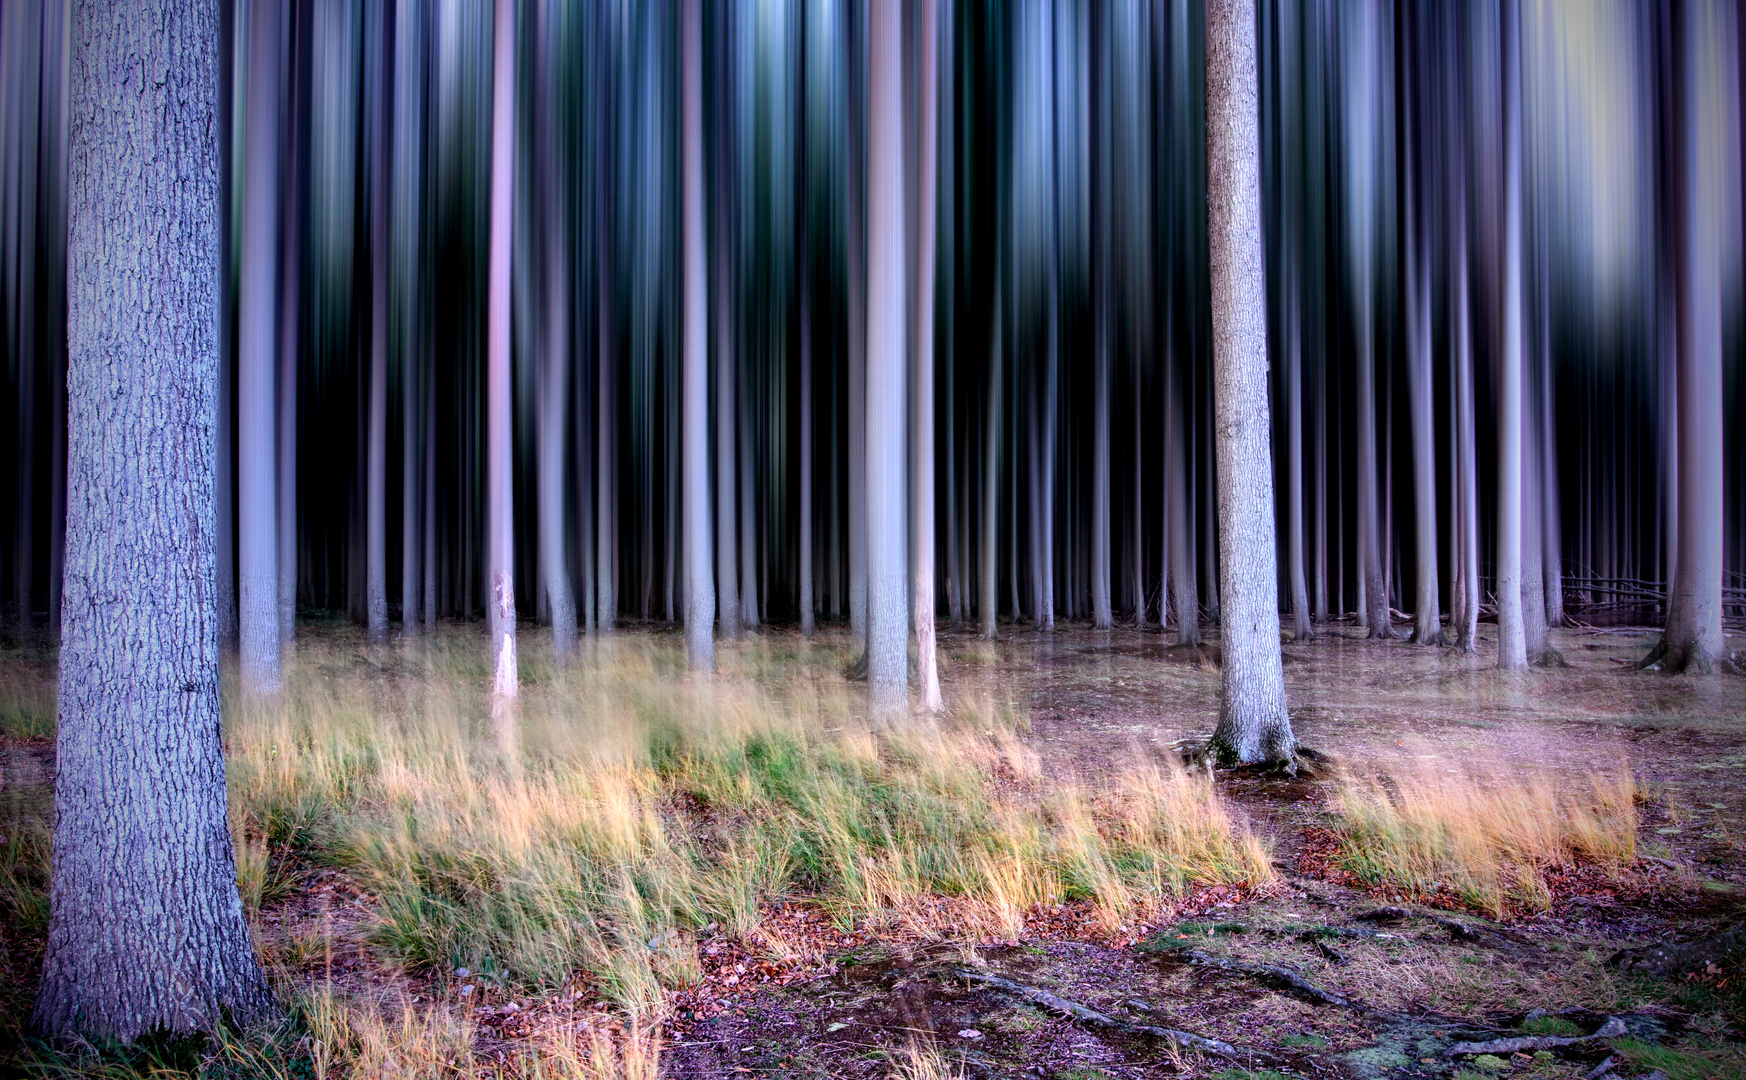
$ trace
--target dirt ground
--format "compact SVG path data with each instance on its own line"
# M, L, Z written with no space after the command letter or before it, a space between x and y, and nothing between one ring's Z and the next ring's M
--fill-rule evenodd
M1372 640L1351 624L1322 627L1313 641L1284 644L1288 698L1297 737L1352 771L1389 770L1410 755L1444 766L1546 769L1575 777L1627 764L1650 795L1642 812L1643 888L1616 891L1597 881L1565 881L1550 912L1506 925L1408 906L1297 872L1299 847L1327 814L1325 782L1227 773L1219 785L1273 845L1284 884L1270 894L1197 892L1141 930L1138 945L1071 939L1072 933L986 948L955 941L874 943L835 959L825 975L717 1000L709 1018L677 1018L663 1069L684 1078L750 1075L875 1077L934 1068L973 1077L1308 1076L1583 1076L1610 1060L1612 1076L1746 1076L1743 1017L1701 986L1621 975L1606 963L1618 950L1704 936L1738 922L1746 903L1746 679L1668 677L1631 668L1657 640L1654 630L1554 631L1554 644L1569 664L1512 677L1496 673L1493 629L1484 626L1478 655ZM1168 753L1208 734L1218 712L1217 645L1181 650L1156 630L1072 628L1045 635L1013 627L994 649L968 633L944 632L940 644L949 692L1010 697L1030 718L1024 734L1048 772L1094 779L1119 759ZM1578 1036L1598 1031L1610 1015L1624 1020L1628 1037L1497 1056L1446 1053L1456 1042L1522 1036L1521 1025ZM1236 1058L1183 1050L1139 1028L1175 1028L1231 1044ZM991 975L1087 1008L1114 1023L1072 1017L1023 993L964 977ZM1334 1005L1254 967L1284 968L1346 1003Z
M1277 1080L1281 1076L1565 1080L1603 1075L1691 1080L1746 1076L1746 1015L1739 958L1667 980L1623 973L1607 961L1621 950L1705 937L1743 921L1746 894L1746 677L1668 677L1631 668L1656 640L1653 630L1555 630L1554 642L1569 664L1508 677L1494 671L1494 628L1484 627L1478 655L1368 640L1351 624L1322 627L1313 641L1285 643L1287 691L1296 735L1347 771L1388 771L1411 759L1439 769L1548 771L1571 777L1627 765L1642 786L1640 864L1630 887L1578 874L1559 881L1551 910L1502 925L1365 891L1315 870L1316 830L1330 819L1328 780L1224 773L1218 785L1272 847L1281 882L1263 889L1198 889L1121 934L1103 933L1071 905L1039 913L1026 941L994 943L955 939L951 933L826 932L803 902L770 913L770 926L807 946L798 959L774 963L745 943L698 937L707 987L677 994L663 1036L662 1074L679 1077L1217 1077L1221 1080ZM939 643L947 694L1012 700L1046 773L1091 781L1133 755L1166 755L1210 732L1218 711L1217 636L1198 651L1172 648L1157 630L1096 632L1080 625L1045 634L1005 626L997 646L949 629ZM575 993L540 1002L503 987L472 997L481 1039L508 1047L542 1017L584 1008ZM40 788L47 745L11 740L0 749L7 789ZM1535 1036L1575 1039L1553 1047L1461 1053L1458 1043ZM442 973L413 986L426 1000L459 1000L460 982ZM355 983L370 978L367 958L340 958ZM309 888L345 892L346 883L327 870ZM268 926L295 922L290 910L262 913Z

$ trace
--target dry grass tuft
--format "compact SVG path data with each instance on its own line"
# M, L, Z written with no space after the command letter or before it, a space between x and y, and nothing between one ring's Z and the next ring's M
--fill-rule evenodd
M1399 770L1387 776L1347 776L1339 785L1335 801L1344 840L1338 860L1344 868L1369 885L1388 885L1425 900L1452 900L1496 918L1548 909L1552 898L1545 871L1590 863L1615 872L1636 861L1636 781L1626 765L1571 783L1547 773L1532 773L1518 765L1494 764L1457 768L1436 764Z
M1014 940L1039 905L1088 900L1107 929L1195 883L1260 883L1273 877L1267 851L1203 779L1148 763L1091 787L1043 779L1034 754L1016 737L1013 710L987 701L967 703L948 721L871 729L829 650L778 651L761 643L723 647L720 676L694 680L670 642L629 636L597 643L570 670L555 671L529 648L527 692L509 723L491 719L482 700L484 661L471 637L407 643L389 663L362 664L335 646L302 646L288 673L288 693L279 708L235 713L227 733L240 879L253 912L285 898L299 865L336 865L371 896L368 942L377 958L417 973L465 967L531 986L554 986L581 971L630 1017L660 1015L667 991L692 985L701 977L694 935L711 922L778 963L799 956L802 946L760 926L762 910L792 898L818 904L840 926L920 927L941 900L972 916L969 931Z

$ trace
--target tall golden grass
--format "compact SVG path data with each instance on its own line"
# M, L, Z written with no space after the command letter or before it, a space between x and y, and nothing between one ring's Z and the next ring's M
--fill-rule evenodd
M842 926L899 919L920 899L952 897L965 934L1015 939L1038 904L1083 897L1109 928L1193 883L1263 882L1272 876L1267 851L1202 778L1140 756L1123 775L1076 783L1042 780L1034 757L1015 736L1012 710L985 701L966 705L950 720L879 729L868 726L833 654L786 652L758 644L722 649L722 675L698 680L683 674L683 654L660 638L628 636L598 645L566 672L531 662L530 683L511 726L488 719L483 654L450 638L407 646L386 671L330 648L305 647L292 662L285 698L272 707L236 711L227 733L240 879L247 902L271 905L293 886L286 866L312 862L341 867L373 896L369 941L383 960L413 968L487 970L524 984L553 986L581 971L631 1016L656 1015L666 992L700 977L694 934L708 923L745 938L767 905L796 897L818 903Z
M1421 761L1421 767L1398 768L1386 776L1346 776L1338 786L1335 803L1345 841L1340 856L1344 867L1368 883L1389 885L1426 898L1449 897L1495 918L1548 909L1552 897L1546 873L1586 862L1614 871L1636 860L1637 787L1628 765L1571 779L1552 771L1532 771L1518 762L1467 763L1458 768Z

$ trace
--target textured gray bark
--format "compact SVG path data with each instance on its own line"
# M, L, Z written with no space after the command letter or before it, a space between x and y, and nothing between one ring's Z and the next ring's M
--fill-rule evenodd
M918 651L918 687L922 707L932 712L943 709L935 645L934 366L934 304L936 230L938 91L938 0L920 0L914 15L919 21L915 34L919 50L918 93L916 245L914 276L914 309L912 322L914 467L913 572L914 620Z
M283 687L279 612L275 389L278 378L276 351L278 303L281 108L280 77L284 32L282 7L266 3L247 9L247 102L240 281L237 415L239 491L238 522L239 647L242 690L250 698L278 693Z
M143 3L93 0L74 7L68 250L69 500L49 933L34 1020L39 1030L129 1041L157 1027L183 1031L263 1018L275 1009L252 950L235 879L220 731L215 494L221 235L218 122L219 10L216 2Z
M1496 586L1500 670L1522 670L1528 666L1528 653L1523 620L1522 539L1523 288L1521 200L1522 196L1521 161L1520 18L1518 0L1505 0L1503 10L1504 179L1503 278L1503 335L1499 383Z
M703 180L701 0L686 0L683 8L681 117L683 265L683 411L682 422L684 555L686 572L685 625L689 669L696 674L715 671L713 642L715 611L712 523L709 507L708 294L704 237Z
M493 700L500 704L518 695L514 561L511 387L511 261L515 123L515 0L496 0L494 28L493 108L488 281L486 452L487 609L493 660Z
M906 711L908 698L908 608L905 539L905 329L906 325L904 137L902 127L902 8L896 4L878 4L868 10L868 220L866 401L867 653L870 714L885 720Z
M1218 499L1222 616L1222 695L1220 719L1210 747L1226 763L1293 762L1295 742L1286 709L1279 630L1267 372L1254 0L1208 0L1206 7L1206 106L1209 249L1214 356L1215 440L1219 476Z

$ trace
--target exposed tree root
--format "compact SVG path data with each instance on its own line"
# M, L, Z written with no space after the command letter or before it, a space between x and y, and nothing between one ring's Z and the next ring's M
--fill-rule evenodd
M1634 669L1656 671L1668 674L1711 674L1718 673L1739 674L1746 673L1746 667L1739 662L1736 654L1730 653L1712 657L1694 645L1673 646L1663 637L1654 647L1648 655L1634 665Z
M1182 1049L1199 1051L1229 1060L1269 1059L1269 1055L1254 1051L1242 1050L1222 1041L1188 1032L1156 1026L1135 1024L1115 1018L1037 987L1021 984L998 976L961 968L954 971L955 976L971 982L978 982L1093 1026L1135 1035L1142 1035L1171 1043Z
M1391 1014L1362 1005L1342 995L1319 987L1287 968L1277 965L1253 963L1212 956L1198 950L1188 949L1178 953L1194 965L1246 975L1315 1002L1349 1009L1377 1017L1392 1018Z
M1456 1042L1443 1051L1445 1057L1473 1054L1504 1054L1554 1049L1626 1036L1628 1030L1623 1020L1616 1017L1609 1017L1600 1029L1591 1035L1574 1037L1530 1036L1498 1039L1481 1042Z
M1624 971L1641 973L1662 978L1680 973L1726 957L1746 956L1746 923L1716 935L1690 942L1662 945L1637 950L1621 950L1608 959L1608 963Z
M1365 921L1393 921L1414 918L1422 918L1444 927L1458 937L1477 942L1483 940L1482 934L1473 926L1455 918L1432 912L1393 906L1382 906L1354 915L1357 919Z

